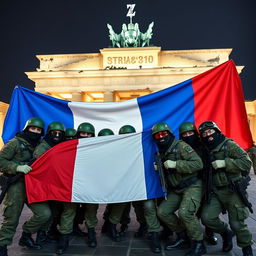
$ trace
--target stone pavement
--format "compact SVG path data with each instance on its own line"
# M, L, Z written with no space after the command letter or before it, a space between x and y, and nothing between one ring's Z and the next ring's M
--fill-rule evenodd
M181 250L176 250L168 251L162 250L162 254L155 254L150 251L148 244L148 240L145 238L137 239L139 238L134 238L134 234L138 227L134 213L134 211L131 212L131 221L128 232L121 242L118 243L113 241L105 235L101 234L100 230L103 223L102 216L105 206L101 204L98 213L99 222L97 226L97 233L98 247L94 249L90 248L86 245L86 239L79 237L71 237L70 243L70 247L64 255L71 256L77 256L81 255L90 256L146 256L150 255L173 256L185 255L185 252ZM29 217L31 213L29 209L26 206L23 211L17 231L17 232L14 238L13 245L8 248L9 256L50 256L57 255L54 253L56 244L48 244L44 246L42 250L36 251L23 248L17 244L22 232L21 226ZM250 201L252 202L254 210L254 214L251 214L247 221L250 230L253 234L254 242L256 239L256 176L251 173L252 180L249 187ZM207 245L207 255L217 256L218 255L228 255L233 256L242 255L241 249L237 247L234 238L234 247L231 253L221 253L221 244L222 244L220 236L218 236L219 242L217 246L213 246ZM253 244L254 255L256 255L256 248L255 243ZM226 219L226 214L221 218Z

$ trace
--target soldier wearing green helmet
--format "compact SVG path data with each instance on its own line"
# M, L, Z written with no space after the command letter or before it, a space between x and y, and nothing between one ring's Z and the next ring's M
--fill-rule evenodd
M177 140L173 134L168 124L163 122L159 122L152 127L152 135L158 147L163 165L166 179L168 193L167 200L163 200L159 206L157 212L158 216L169 228L169 229L177 233L177 239L174 241L166 244L165 249L168 250L188 244L189 241L188 236L192 242L191 250L185 255L189 256L196 255L200 256L206 253L206 249L203 240L203 234L196 213L199 208L202 196L202 182L198 177L199 171L204 167L201 159L195 151L188 144L181 140ZM178 216L174 213L178 210Z
M105 136L114 135L114 133L111 129L105 128L101 130L100 130L98 134L98 136Z
M66 142L68 140L76 139L76 135L77 133L76 129L72 128L66 128L65 133L65 138Z
M15 137L5 144L0 153L0 168L4 175L13 176L19 173L27 174L33 169L29 166L33 158L33 151L39 142L44 130L44 123L40 118L34 117L27 121L22 132L17 133ZM11 244L16 230L23 207L27 200L26 197L24 177L21 177L18 181L10 186L4 200L5 209L3 215L4 219L0 231L0 255L7 256L7 246ZM47 205L35 203L30 205L29 206L33 213L30 224L24 223L23 228L22 238L20 241L20 245L35 249L41 249L40 245L36 244L32 238L31 235L39 230L40 226L39 223L46 223L50 216L50 211Z
M47 204L53 214L52 218L53 222L57 215L60 215L60 221L59 232L60 234L58 246L56 252L58 254L65 251L68 246L69 235L72 231L73 225L73 218L74 220L76 206L70 203L56 202L52 203L47 202L39 204L43 205ZM47 132L40 144L35 148L33 155L35 159L39 157L48 150L54 146L64 141L65 137L65 126L61 122L55 121L49 124L47 128ZM46 231L48 230L49 222L45 223L41 223L40 228L37 233L36 242L41 245L47 242L47 238ZM52 237L53 227L51 222L50 228L48 232L48 239ZM26 225L31 225L31 220L26 222ZM60 213L61 209L64 209Z
M95 137L95 129L93 125L87 122L83 122L85 123L81 123L78 127L77 130L77 134L78 138L82 138Z
M126 125L122 126L119 130L119 134L122 134L135 133L136 131L134 127L130 125Z
M88 230L88 246L92 248L94 248L97 246L97 242L95 228L98 222L97 213L97 212L99 205L97 204L86 203L84 204L80 204L77 209L74 224L74 229L78 231L79 229L79 224L82 224L84 219ZM77 131L77 138L80 139L95 137L95 130L94 126L90 123L86 122L83 122L78 126ZM82 234L81 232L78 233Z
M214 121L205 121L200 125L198 129L202 140L207 149L207 153L209 161L209 165L212 166L212 173L211 177L212 183L211 196L208 204L204 204L201 216L202 223L214 231L222 236L223 244L222 250L225 252L231 251L233 247L232 241L233 231L236 236L238 246L241 247L244 256L252 256L253 254L251 245L252 243L252 236L244 220L249 216L249 212L241 196L237 193L232 184L239 184L244 179L243 175L248 175L251 166L251 162L247 153L238 145L232 140L226 137ZM228 212L229 222L232 232L228 227L228 225L219 218L220 213L222 212L223 208ZM246 195L246 190L242 192Z
M206 155L206 149L200 140L200 136L199 135L196 127L194 123L190 122L185 122L180 125L179 129L179 133L180 139L184 141L192 147L201 158L203 162L204 166L204 168L201 172L200 176L202 179L204 184L206 184L206 175L207 171L206 166L207 166L206 161L207 156ZM205 230L205 237L206 241L210 244L215 245L217 244L217 238L212 230L206 227ZM200 219L201 210L202 208L202 204L201 206L198 212L197 211L197 215ZM204 191L204 196L202 202L203 204L205 200L205 188Z

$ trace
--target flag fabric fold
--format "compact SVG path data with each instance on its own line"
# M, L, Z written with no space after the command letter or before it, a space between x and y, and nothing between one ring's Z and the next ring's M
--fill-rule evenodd
M186 81L160 91L141 97L123 102L92 103L64 101L17 86L14 90L9 109L5 120L2 139L6 142L14 136L16 132L22 130L27 120L32 117L39 117L44 120L46 126L53 121L60 121L68 128L77 128L81 122L90 122L95 126L96 132L104 128L110 128L117 134L120 127L127 124L134 126L137 133L129 136L114 135L101 138L84 139L61 143L47 152L33 164L33 172L26 176L27 192L31 202L47 200L55 200L81 202L121 202L139 200L161 196L161 190L157 175L153 169L153 158L155 150L150 132L151 127L158 122L165 122L170 126L176 137L178 137L178 127L184 122L194 122L197 126L204 121L209 120L215 121L226 136L231 138L245 149L252 147L252 138L248 124L243 95L241 82L234 63L230 60L212 69ZM45 186L44 174L50 182ZM103 150L97 155L97 149ZM54 161L56 156L59 161ZM89 162L91 158L95 162ZM47 160L52 158L52 162Z

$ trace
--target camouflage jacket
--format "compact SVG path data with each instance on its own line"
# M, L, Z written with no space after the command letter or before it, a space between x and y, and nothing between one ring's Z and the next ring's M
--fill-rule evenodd
M213 170L213 185L218 186L225 186L229 184L228 179L235 181L242 177L242 172L248 172L251 167L251 161L247 153L231 139L225 138L226 139L210 152L211 158L212 161L219 160L225 160L226 167L221 169Z
M161 158L163 163L167 160L177 161L176 162L176 168L174 169L166 169L166 174L167 182L170 186L175 187L176 187L182 183L186 180L190 179L190 178L198 176L198 172L203 168L203 164L201 159L191 146L188 145L188 144L181 140L177 140L175 139L171 146L168 149L165 153L161 154Z
M0 152L0 170L5 174L11 175L15 175L16 174L16 170L18 165L22 165L29 164L32 159L32 154L34 150L34 148L31 144L21 137L17 136L4 145Z
M44 153L52 147L43 139L40 144L36 147L33 153L33 157L36 159L38 158Z

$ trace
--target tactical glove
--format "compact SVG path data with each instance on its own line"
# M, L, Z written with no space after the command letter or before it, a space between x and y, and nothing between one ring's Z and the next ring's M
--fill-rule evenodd
M214 169L216 169L225 168L226 166L225 160L217 160L213 162L212 161L212 165Z
M26 174L30 172L32 169L30 166L26 165L19 165L18 167L17 165L16 171L22 173Z
M164 162L164 165L166 169L175 169L176 167L176 161L168 160Z
M156 163L156 162L153 163L155 171L158 171L158 167Z

